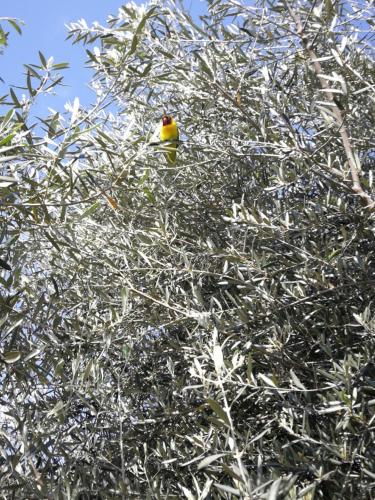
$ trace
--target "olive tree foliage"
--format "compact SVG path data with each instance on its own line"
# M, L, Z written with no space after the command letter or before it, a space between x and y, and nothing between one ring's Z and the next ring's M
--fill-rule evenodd
M2 54L5 48L8 44L9 32L4 28L10 28L14 30L18 33L21 34L22 21L14 18L4 17L0 17L0 54Z
M373 498L374 464L375 367L374 357L374 225L373 150L375 67L372 59L374 12L370 1L254 2L231 0L208 0L206 15L194 20L178 2L153 2L144 6L127 3L103 26L82 21L70 25L69 38L85 45L94 76L91 85L97 100L90 109L83 109L76 98L64 114L54 113L41 121L42 134L33 125L29 110L35 95L59 84L62 66L40 55L40 65L27 66L26 98L12 90L8 102L13 111L2 122L7 131L16 126L17 132L0 151L2 164L17 183L1 188L2 254L12 269L2 271L1 314L1 489L4 498L116 498L258 499ZM179 124L181 138L175 165L168 164L154 133L163 112L173 115Z

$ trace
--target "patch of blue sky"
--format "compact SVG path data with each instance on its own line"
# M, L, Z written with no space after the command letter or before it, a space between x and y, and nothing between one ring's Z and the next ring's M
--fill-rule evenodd
M71 40L66 40L68 33L67 25L83 18L89 26L95 21L104 26L109 16L116 16L120 7L126 3L119 0L107 0L103 2L92 2L92 0L67 0L60 2L49 3L44 0L19 0L11 2L7 0L2 3L1 17L7 17L16 18L24 22L21 37L12 29L9 38L9 44L0 58L0 76L4 82L0 82L0 96L8 93L9 86L18 87L26 86L26 72L23 64L40 64L38 52L42 52L46 59L53 57L55 64L65 62L69 63L69 69L62 70L63 84L49 94L40 96L33 107L32 116L44 117L49 114L48 107L61 113L65 111L65 105L68 101L72 103L77 96L82 106L86 107L95 101L95 96L89 85L92 76L92 72L87 63L88 58L85 48L82 44L72 44ZM206 11L206 2L197 0L184 0L184 6L197 21ZM138 0L134 3L139 5L149 3ZM16 90L17 94L22 98L22 90Z

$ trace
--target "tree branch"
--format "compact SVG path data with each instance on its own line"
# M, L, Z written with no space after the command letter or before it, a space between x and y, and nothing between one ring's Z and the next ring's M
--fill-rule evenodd
M365 204L367 209L374 212L375 206L375 202L369 194L365 192L361 184L353 150L347 128L342 111L337 104L334 95L330 90L329 84L323 76L323 69L313 48L313 44L309 40L305 30L306 24L303 26L299 15L294 12L287 0L284 0L289 13L296 25L297 29L297 34L300 38L304 49L308 56L322 88L326 91L325 94L330 102L333 116L334 116L341 139L346 155L350 169L352 181L352 189L361 199Z

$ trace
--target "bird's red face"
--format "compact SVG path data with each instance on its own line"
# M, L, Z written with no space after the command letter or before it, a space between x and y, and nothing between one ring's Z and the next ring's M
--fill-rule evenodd
M172 123L172 119L171 117L167 115L163 115L162 118L162 122L163 126L170 125Z

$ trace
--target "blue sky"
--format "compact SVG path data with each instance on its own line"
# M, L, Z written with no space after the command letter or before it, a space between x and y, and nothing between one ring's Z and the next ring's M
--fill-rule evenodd
M90 24L94 21L104 24L109 14L117 15L118 7L122 4L121 0L67 0L63 1L33 0L14 0L5 2L1 10L1 17L13 17L23 20L25 24L22 29L22 36L18 35L15 31L4 24L4 28L11 33L9 39L9 44L4 53L0 58L0 76L6 82L0 86L1 95L5 94L10 85L21 85L25 83L23 63L39 64L39 49L47 58L53 55L55 63L68 62L71 68L63 71L65 87L59 87L56 96L47 96L40 98L34 110L34 114L38 116L46 116L49 106L59 111L63 111L64 103L78 96L82 104L86 105L94 99L87 85L90 79L90 70L85 67L86 55L83 45L72 45L71 41L66 41L67 31L65 24L83 18Z
M9 43L0 59L0 76L6 84L0 84L0 95L6 94L10 85L23 85L25 81L23 64L40 64L38 51L42 52L47 59L53 55L55 63L68 62L71 68L63 71L65 87L58 87L56 96L42 96L34 108L33 114L42 117L48 115L48 106L63 113L65 102L74 100L77 95L82 105L86 106L95 99L88 87L91 73L89 69L85 68L86 54L83 44L72 45L70 40L66 41L67 31L65 24L84 18L90 25L94 20L104 25L108 16L117 14L118 8L127 1L117 0L24 0L3 1L0 16L17 18L25 22L22 35L18 35L13 29L4 24L3 28L10 32ZM202 12L202 3L198 0L187 0L186 4L193 15L197 13L198 8ZM138 4L146 3L141 0L136 0ZM17 91L20 95L23 91Z

